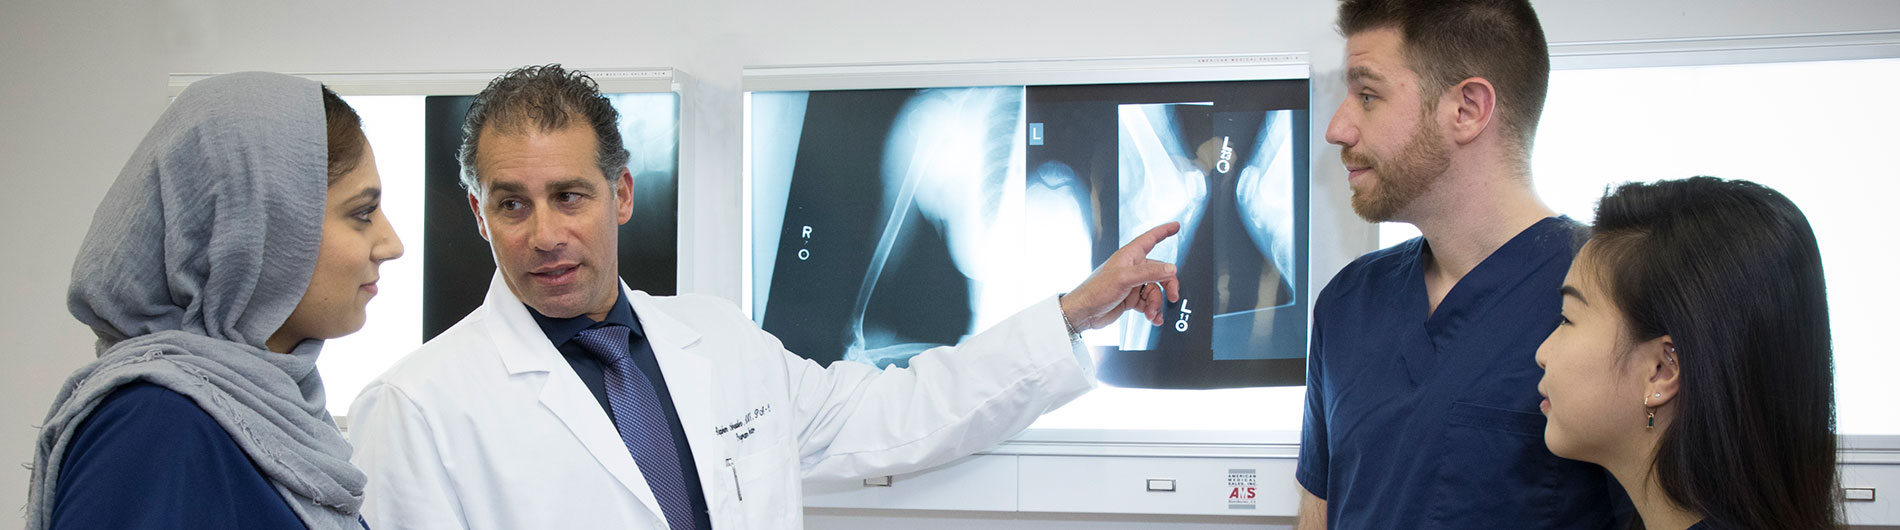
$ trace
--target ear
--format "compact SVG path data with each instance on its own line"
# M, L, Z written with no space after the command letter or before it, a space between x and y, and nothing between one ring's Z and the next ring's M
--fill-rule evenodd
M1494 86L1487 80L1474 76L1461 82L1446 92L1446 98L1455 98L1449 102L1441 101L1441 106L1450 103L1456 111L1449 129L1449 137L1459 144L1468 144L1474 141L1489 127L1495 115L1496 92Z
M619 172L614 192L616 208L616 225L625 224L630 220L633 208L633 183L629 169L622 167Z
M471 191L467 194L469 205L477 223L478 231L483 239L487 241L492 241L486 225L486 221L480 205L480 201L475 192Z
M1635 354L1641 356L1641 372L1647 376L1644 386L1649 405L1653 407L1659 407L1671 401L1679 393L1681 380L1681 359L1670 336L1665 335L1646 342L1639 346Z

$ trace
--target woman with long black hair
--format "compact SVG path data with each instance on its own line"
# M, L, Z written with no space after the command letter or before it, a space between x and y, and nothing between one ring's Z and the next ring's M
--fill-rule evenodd
M1535 357L1546 373L1541 383L1548 446L1556 455L1600 464L1617 477L1641 517L1632 527L1667 530L1820 530L1840 527L1829 318L1819 248L1807 219L1787 196L1752 182L1699 177L1682 180L1625 184L1599 202L1596 224L1563 283L1562 321Z

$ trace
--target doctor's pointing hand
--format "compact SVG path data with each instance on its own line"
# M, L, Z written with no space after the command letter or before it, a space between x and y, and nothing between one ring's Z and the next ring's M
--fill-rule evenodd
M1127 310L1140 311L1154 325L1163 325L1161 312L1165 302L1179 301L1179 286L1175 267L1171 264L1146 258L1158 243L1176 234L1181 226L1178 222L1170 222L1148 230L1115 252L1076 289L1061 297L1060 303L1066 321L1074 326L1076 332L1103 327L1115 321Z

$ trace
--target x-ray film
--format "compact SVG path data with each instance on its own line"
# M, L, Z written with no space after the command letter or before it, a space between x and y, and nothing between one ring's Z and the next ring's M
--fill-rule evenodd
M1148 256L1178 266L1182 301L1168 305L1159 327L1135 315L1087 336L1106 383L1130 387L1199 388L1303 384L1306 331L1307 143L1306 80L1193 83L768 92L750 93L755 318L794 352L822 363L848 361L899 367L927 348L953 344L1007 318L1035 301L1073 288L1120 246L1151 227L1178 220L1184 229Z
M1162 103L1118 106L1118 242L1124 244L1155 226L1175 220L1183 224L1180 234L1158 245L1149 258L1176 264L1181 277L1202 280L1183 282L1181 297L1162 325L1147 325L1138 318L1126 317L1122 323L1119 349L1137 351L1211 350L1214 360L1297 357L1305 342L1288 341L1300 335L1272 332L1279 326L1303 326L1303 320L1289 311L1275 311L1292 305L1296 294L1289 272L1294 270L1291 194L1262 191L1290 188L1292 169L1290 133L1292 110L1220 112L1205 104Z

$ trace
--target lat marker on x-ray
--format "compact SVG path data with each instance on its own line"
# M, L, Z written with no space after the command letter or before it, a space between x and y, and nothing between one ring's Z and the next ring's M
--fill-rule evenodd
M1231 168L1231 161L1234 155L1234 151L1230 144L1232 138L1223 136L1219 159L1216 164L1217 171L1222 174L1227 174Z
M1186 307L1188 300L1184 297L1180 301L1181 308L1180 315L1174 326L1177 332L1187 332L1189 325L1188 321L1191 315L1191 311Z

